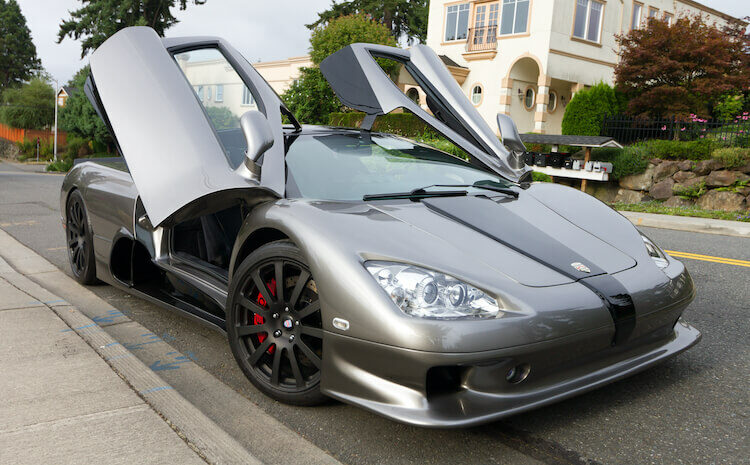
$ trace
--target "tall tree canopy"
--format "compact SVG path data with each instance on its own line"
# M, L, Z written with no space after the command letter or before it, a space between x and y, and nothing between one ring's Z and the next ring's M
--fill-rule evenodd
M70 13L70 18L62 22L59 29L57 43L68 37L77 40L83 38L81 57L85 56L90 50L94 50L108 38L119 30L131 26L148 26L154 29L160 36L164 36L164 31L178 22L173 14L172 10L177 7L181 10L186 9L189 0L81 0L82 7ZM195 4L203 4L207 0L190 0Z
M706 23L703 16L684 16L676 19L671 26L666 21L654 18L649 19L647 27L633 30L617 39L620 46L620 61L615 70L616 83L629 100L628 109L630 113L654 116L679 115L691 113L707 115L722 95L746 90L750 85L750 37L745 31L746 25L737 21L722 29Z
M112 145L111 137L105 123L99 117L83 92L83 88L86 80L90 73L90 67L87 65L78 71L68 83L69 88L75 89L72 94L67 98L65 107L60 109L58 117L60 128L84 139L95 141L110 148Z
M12 127L28 129L41 129L53 123L55 92L51 85L39 77L34 77L28 82L17 88L10 88L5 90L2 95L2 106L0 106L0 121Z
M341 110L341 104L317 66L329 55L353 43L360 42L396 46L396 40L392 37L388 28L382 24L362 15L351 15L337 18L315 28L311 36L310 56L315 66L310 68L303 68L297 81L286 91L282 97L299 122L314 124L328 124L330 113ZM385 72L392 76L396 73L400 65L394 61L378 59Z
M311 29L324 25L336 18L348 15L367 15L386 26L396 40L405 38L409 44L418 41L422 43L426 41L429 0L352 0L339 3L333 0L331 6L326 10L318 14L318 20L306 26Z
M32 77L33 73L41 68L41 63L37 56L35 47L32 41L30 30L16 0L0 0L0 92L9 87L16 86Z

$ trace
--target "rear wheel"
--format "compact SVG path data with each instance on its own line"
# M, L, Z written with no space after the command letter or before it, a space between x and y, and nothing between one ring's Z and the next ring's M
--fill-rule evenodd
M290 241L279 241L265 245L254 252L243 261L234 275L230 288L227 306L227 331L231 348L238 363L245 374L256 387L274 399L287 403L299 405L316 405L326 400L320 391L320 373L322 362L322 321L319 297L315 283L299 249Z
M72 273L77 281L83 284L93 284L97 282L96 275L93 241L93 237L88 224L87 214L82 196L77 189L70 194L67 204L66 234L67 246L67 250Z

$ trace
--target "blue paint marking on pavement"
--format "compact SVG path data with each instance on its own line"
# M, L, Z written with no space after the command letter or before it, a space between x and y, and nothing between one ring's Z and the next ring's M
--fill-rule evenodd
M69 329L71 328L62 330L59 332L66 332L74 330L83 329L91 327L95 327L99 325L95 324L91 324L85 325L71 329Z
M139 392L141 394L145 394L149 393L154 392L165 390L174 389L170 386L160 386L162 387L157 387L149 389L144 390Z
M153 371L157 371L174 370L180 368L180 364L189 362L192 360L186 359L184 360L164 363L160 360L156 361L149 366Z
M171 342L175 340L175 337L172 336L165 332L165 333L162 334L162 339L167 342Z
M123 313L118 310L113 310L102 315L92 318L92 320L98 323L113 323L115 319L121 317L126 317Z
M118 345L120 345L120 343L118 342L115 342L107 344L104 346L102 346L106 348L107 347Z
M129 344L125 344L123 345L126 349L131 350L137 350L143 348L143 346L153 343L160 342L155 340L154 341L150 341L141 343Z

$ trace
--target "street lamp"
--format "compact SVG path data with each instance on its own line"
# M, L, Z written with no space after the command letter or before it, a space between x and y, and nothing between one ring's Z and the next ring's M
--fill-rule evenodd
M56 162L58 158L57 156L58 138L57 140L58 130L58 104L59 88L59 84L57 80L53 79L55 83L55 91L54 122L54 146L53 153L54 161Z

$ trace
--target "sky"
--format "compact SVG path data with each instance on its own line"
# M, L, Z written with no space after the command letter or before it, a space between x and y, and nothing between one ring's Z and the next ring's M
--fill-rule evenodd
M189 1L187 10L175 12L180 22L167 31L167 37L198 35L214 35L223 37L236 47L250 62L275 60L308 54L310 32L304 25L317 19L317 12L325 10L332 0L208 0L204 5L194 5ZM81 4L78 0L18 0L44 68L62 85L68 81L88 60L80 58L80 42L67 38L60 44L56 43L59 24L69 17L68 12L79 8ZM736 17L750 16L750 0L698 0L703 4Z

